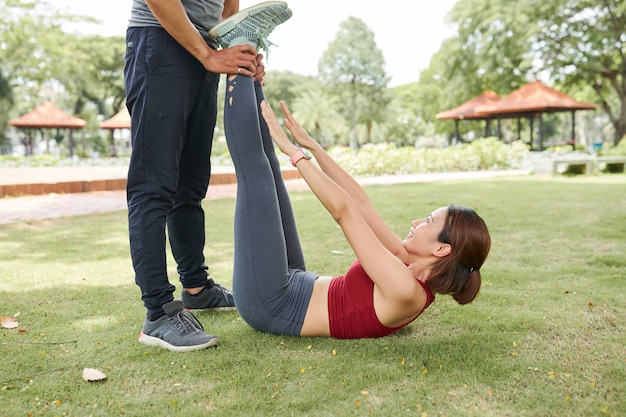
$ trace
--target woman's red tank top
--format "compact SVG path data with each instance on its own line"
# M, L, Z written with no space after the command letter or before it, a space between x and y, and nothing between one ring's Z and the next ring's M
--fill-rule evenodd
M333 278L330 283L328 294L328 304L330 331L331 337L339 339L372 338L386 336L404 327L410 323L395 327L385 327L378 319L375 313L373 297L374 284L357 259L348 270L345 275ZM418 281L427 293L427 301L422 312L434 301L434 296L428 287L422 282Z

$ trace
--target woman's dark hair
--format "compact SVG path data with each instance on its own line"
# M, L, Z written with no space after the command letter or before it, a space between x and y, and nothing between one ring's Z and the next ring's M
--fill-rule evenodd
M491 241L488 229L482 218L472 209L456 205L449 205L447 211L445 224L438 237L439 242L450 244L451 248L450 254L437 261L432 268L430 278L425 282L433 293L450 294L460 304L466 304L472 302L479 292L481 284L481 278L480 269L489 253Z

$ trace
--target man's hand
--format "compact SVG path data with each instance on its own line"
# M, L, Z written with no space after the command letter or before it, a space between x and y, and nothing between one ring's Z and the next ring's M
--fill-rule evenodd
M209 71L220 74L241 74L253 77L257 72L257 54L254 48L248 44L242 44L220 50L221 51L213 51L207 59L203 60L204 67Z
M256 57L256 71L253 78L256 83L258 81L261 86L263 86L264 85L265 67L262 61L263 59L263 55L261 54L257 54Z

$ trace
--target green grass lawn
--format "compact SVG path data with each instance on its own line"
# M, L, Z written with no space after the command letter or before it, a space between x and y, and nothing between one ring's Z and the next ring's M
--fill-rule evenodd
M448 296L441 296L413 325L394 335L382 339L344 341L321 338L292 338L262 334L248 327L234 312L197 314L208 331L221 337L219 348L187 353L175 353L141 345L136 340L145 314L133 276L128 247L125 212L121 212L3 225L0 231L0 316L17 316L18 329L0 329L0 416L362 416L626 416L626 175L612 175L565 178L520 177L368 187L368 193L391 227L404 237L412 219L425 216L439 206L455 203L473 207L483 216L492 233L492 251L484 266L482 291L472 305L459 306ZM324 274L342 274L354 257L338 228L310 192L293 192L293 199L309 269ZM217 281L231 286L233 199L207 201L207 260ZM99 368L108 376L105 382L84 382L82 369ZM170 274L176 285L175 265L170 261Z

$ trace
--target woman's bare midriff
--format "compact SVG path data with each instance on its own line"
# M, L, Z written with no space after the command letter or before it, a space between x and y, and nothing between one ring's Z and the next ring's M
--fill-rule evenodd
M328 293L330 282L333 277L325 276L321 276L314 282L313 290L300 335L303 336L330 336L328 308Z

